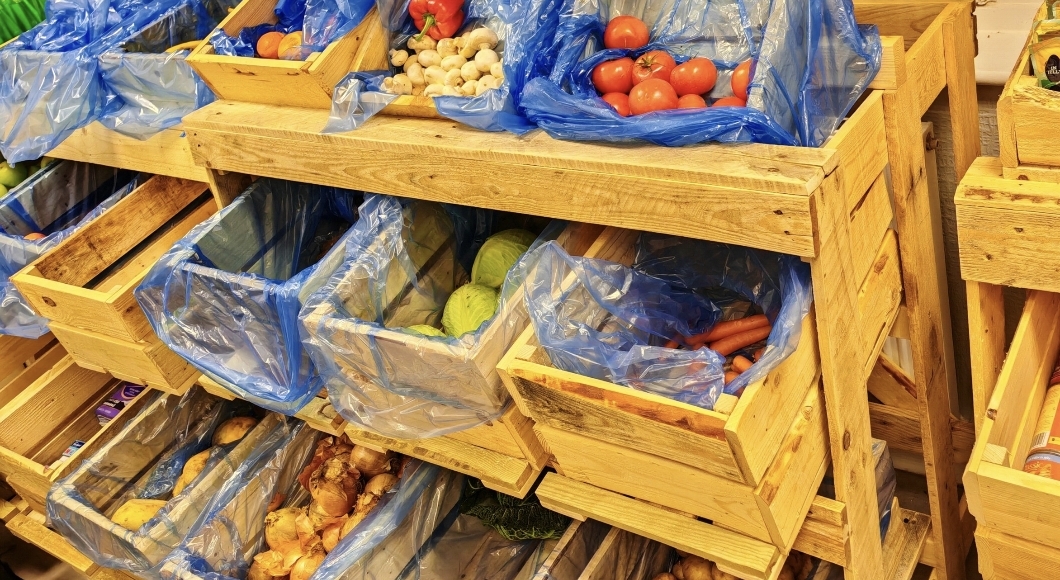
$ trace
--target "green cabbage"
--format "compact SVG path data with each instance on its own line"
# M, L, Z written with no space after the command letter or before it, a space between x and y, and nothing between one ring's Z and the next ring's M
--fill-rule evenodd
M476 331L483 323L493 317L497 309L499 296L495 289L479 284L467 284L454 291L447 302L443 313L442 324L448 334L455 337L459 337L467 333Z
M405 330L415 334L432 337L442 337L447 336L442 331L432 326L424 324L408 326Z
M501 288L508 272L536 239L535 235L525 230L517 229L510 229L498 233L487 239L477 254L472 270L472 283L485 285L494 288Z

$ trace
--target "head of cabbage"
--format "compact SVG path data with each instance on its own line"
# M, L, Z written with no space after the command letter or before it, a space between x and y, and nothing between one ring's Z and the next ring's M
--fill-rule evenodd
M432 337L442 337L447 336L442 331L432 326L424 324L408 326L405 330L414 334Z
M501 288L508 272L536 239L535 235L528 231L520 229L510 229L495 234L486 240L476 256L471 273L472 283L484 285L493 288Z
M442 324L445 330L450 336L459 337L467 333L476 331L486 321L493 317L498 305L498 292L493 288L479 284L466 284L452 293L446 304L442 318Z

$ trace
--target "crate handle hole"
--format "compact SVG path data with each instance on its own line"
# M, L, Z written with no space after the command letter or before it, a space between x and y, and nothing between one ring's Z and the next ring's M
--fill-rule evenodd
M56 302L50 298L48 297L42 297L43 302L47 305L51 307L55 307L56 306Z

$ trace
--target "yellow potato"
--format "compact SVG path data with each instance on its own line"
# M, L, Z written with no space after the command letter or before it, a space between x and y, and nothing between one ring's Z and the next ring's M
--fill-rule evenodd
M173 496L177 495L199 476L205 467L212 449L213 448L209 448L193 456L186 462L181 474L175 484L173 491Z
M137 530L150 520L167 502L163 500L139 499L133 499L128 501L118 508L111 519L119 525L133 531Z
M212 444L216 446L226 445L239 440L252 428L258 423L257 419L250 417L235 417L226 421L217 427L213 435Z

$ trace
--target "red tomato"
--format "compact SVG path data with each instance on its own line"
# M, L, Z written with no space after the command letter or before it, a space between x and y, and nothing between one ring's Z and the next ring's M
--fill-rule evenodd
M632 73L635 64L631 58L625 57L623 58L601 63L594 68L592 75L592 82L597 91L602 94L613 93L628 93L633 86Z
M746 107L746 101L737 97L730 96L719 99L713 103L712 107Z
M734 71L732 75L731 82L732 91L735 96L746 101L747 96L748 86L752 80L754 75L754 61L749 59L741 63Z
M707 106L705 101L699 94L687 94L680 97L678 101L678 108L688 109L705 108Z
M603 95L602 99L610 105L621 116L626 117L630 116L631 113L629 105L629 96L624 93L619 93L608 93Z
M671 73L674 68L676 63L672 57L664 51L658 50L654 50L646 53L637 59L632 75L634 85L638 84L651 78L656 78L669 82Z
M711 60L701 57L696 57L675 67L670 75L670 82L679 96L692 95L702 95L711 91L716 83L717 73L716 67Z
M649 31L644 22L632 16L619 16L612 19L606 27L604 35L604 44L606 48L616 48L635 49L645 46L649 40Z
M673 109L678 107L678 98L672 86L666 81L659 79L649 79L634 86L629 95L630 112L634 115L638 115L654 111Z

